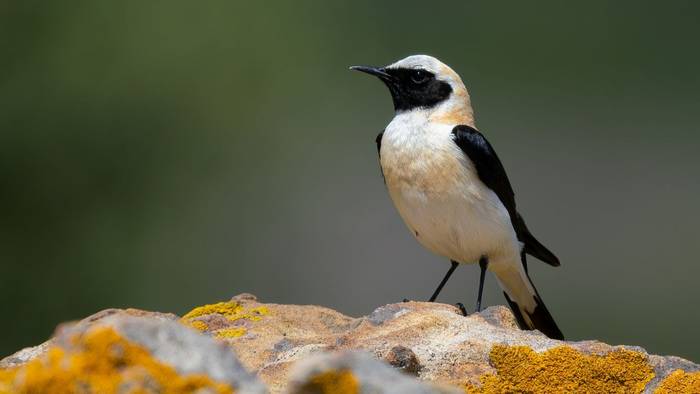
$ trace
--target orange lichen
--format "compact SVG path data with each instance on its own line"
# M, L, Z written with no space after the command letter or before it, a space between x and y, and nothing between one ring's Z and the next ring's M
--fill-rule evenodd
M238 327L239 328L228 328L217 330L215 333L216 337L221 338L234 338L239 337L245 335L247 329Z
M676 370L670 374L665 378L654 392L656 394L681 394L700 393L700 372L696 372L688 373L682 370Z
M13 383L17 372L17 368L13 368L11 369L0 369L0 394L9 394L13 393L12 389L13 387L12 383Z
M168 393L172 394L189 393L205 390L220 394L226 394L234 392L228 385L214 381L206 375L193 374L189 375L179 375L175 369L153 358L146 349L125 339L110 327L96 327L84 334L75 336L69 349L56 346L49 349L45 355L33 360L22 366L0 372L0 393L53 393L60 394L79 393Z
M347 370L331 370L314 376L305 383L300 392L309 392L323 394L355 394L359 393L359 384L357 379L351 371Z
M481 376L481 387L470 385L466 387L468 393L500 393L513 392L536 393L639 393L643 391L647 383L654 378L654 373L644 354L623 349L619 349L602 356L583 354L572 348L564 346L553 348L543 353L537 353L527 346L516 346L512 347L497 345L490 351L490 359L498 374Z

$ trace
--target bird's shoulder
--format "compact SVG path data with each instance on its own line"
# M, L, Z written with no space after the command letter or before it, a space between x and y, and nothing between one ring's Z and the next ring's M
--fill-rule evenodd
M385 184L386 184L386 180L383 169L382 170L381 159L381 147L382 139L384 134L384 130L383 130L376 136L375 140L377 149L377 151L379 158L379 165L381 174Z
M489 142L479 131L472 127L467 125L457 125L452 130L452 138L454 142L472 162L481 181L489 188L494 191L508 211L512 218L516 213L514 192L511 185L504 167L495 151Z
M452 138L460 148L467 148L471 151L481 151L485 154L495 154L492 147L486 138L478 130L473 127L468 125L459 124L452 127L451 134Z
M384 130L383 130L376 136L375 140L378 153L379 154L381 155L381 149L382 139L384 134Z

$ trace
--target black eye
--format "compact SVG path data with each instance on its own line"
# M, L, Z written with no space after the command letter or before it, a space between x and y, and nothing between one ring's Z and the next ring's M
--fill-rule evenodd
M420 70L412 70L410 76L412 82L417 84L421 84L426 82L430 79L430 75L428 72L418 69Z

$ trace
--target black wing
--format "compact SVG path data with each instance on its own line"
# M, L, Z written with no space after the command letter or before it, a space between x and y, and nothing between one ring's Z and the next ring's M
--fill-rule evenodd
M383 136L384 131L383 133L383 131L377 135L375 142L376 142L377 150L380 160L381 160L381 143ZM380 163L380 170L385 183L386 183L386 180L384 178L383 170L381 166L381 161Z
M485 185L495 192L507 210L519 241L524 244L523 252L531 255L555 267L560 265L558 258L535 238L527 228L523 219L516 209L515 195L504 168L496 153L490 144L482 134L473 128L465 125L457 125L452 132L454 141L469 158L474 163L478 176Z

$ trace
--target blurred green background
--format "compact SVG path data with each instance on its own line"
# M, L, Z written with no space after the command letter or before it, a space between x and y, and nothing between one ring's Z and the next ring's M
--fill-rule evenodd
M393 115L390 97L378 81L346 69L353 64L386 64L410 54L429 52L457 69L470 88L479 126L496 148L511 176L520 208L534 233L559 255L563 263L558 270L532 261L531 273L541 293L568 338L641 345L653 352L679 355L700 362L700 343L697 339L700 265L700 163L697 115L700 111L699 2L429 2L279 1L275 2L7 1L0 3L0 327L0 357L46 339L58 323L111 307L132 307L182 313L195 306L250 291L266 302L323 304L355 316L369 313L374 307L406 298L427 299L449 264L419 247L389 202L378 168L374 139ZM478 275L476 266L460 268L441 296L441 302L474 304ZM494 279L488 277L486 303L505 303Z

